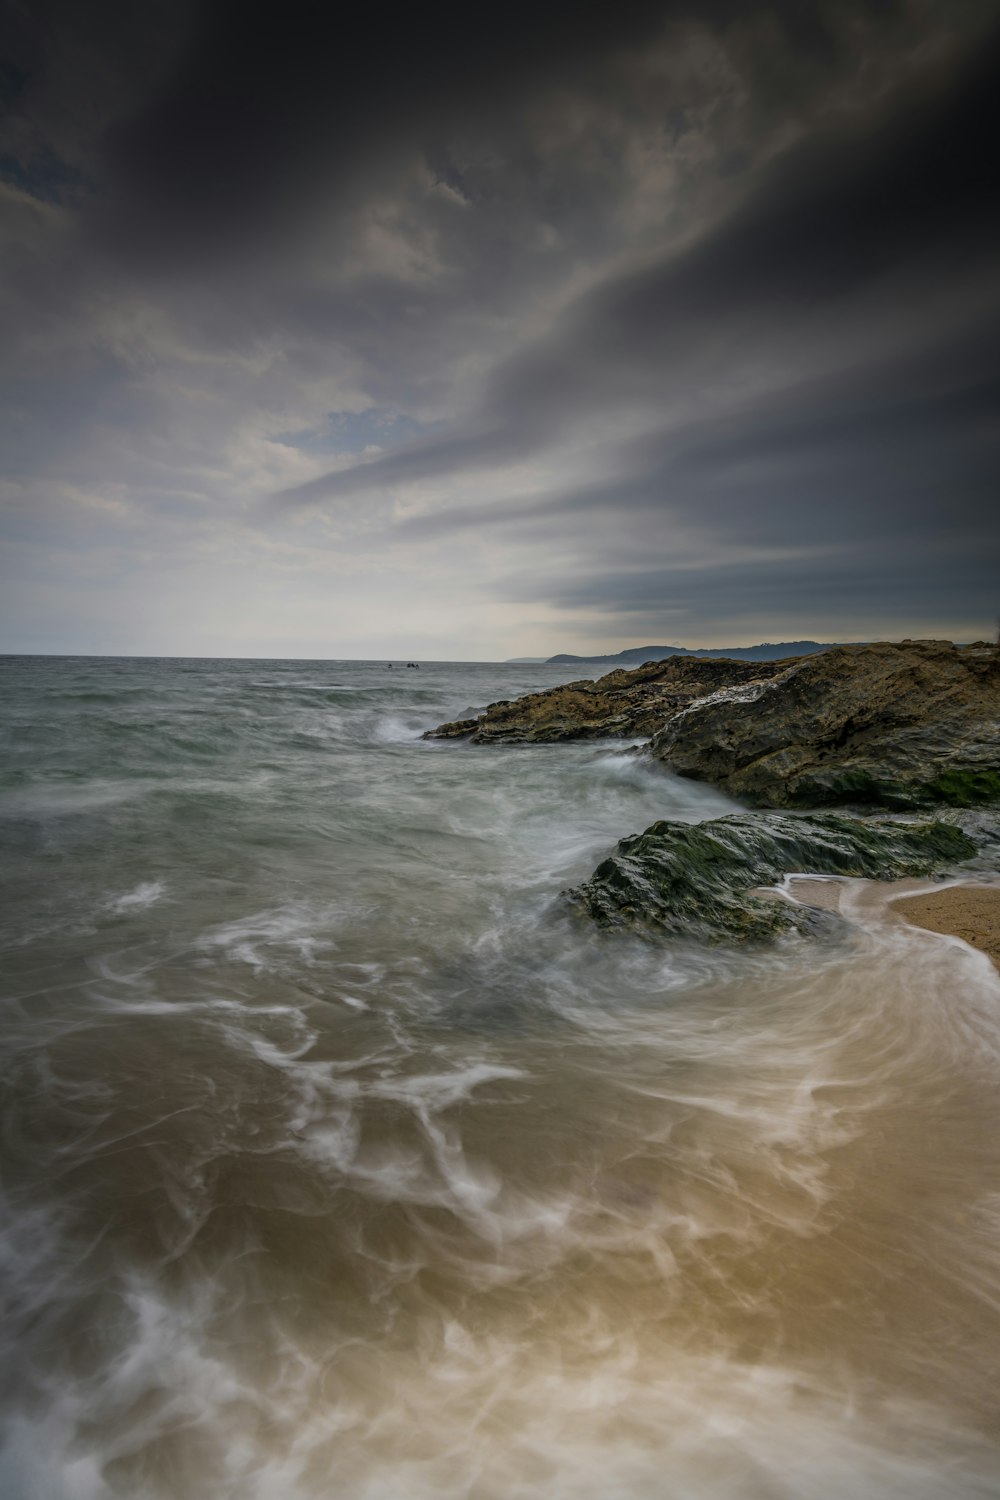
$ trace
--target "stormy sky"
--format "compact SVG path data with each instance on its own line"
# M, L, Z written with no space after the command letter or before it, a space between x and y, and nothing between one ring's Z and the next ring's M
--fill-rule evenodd
M709 646L801 638L984 637L999 612L1000 276L996 134L1000 17L997 0L727 0L426 4L399 11L289 1L261 12L233 2L3 0L0 75L0 480L3 502L0 650L92 653L490 658L670 642Z

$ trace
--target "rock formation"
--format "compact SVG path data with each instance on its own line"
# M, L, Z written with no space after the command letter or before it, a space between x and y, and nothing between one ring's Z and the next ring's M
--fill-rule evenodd
M482 715L430 730L426 738L468 737L482 745L652 735L648 751L681 776L710 781L738 799L772 808L818 808L840 803L918 810L944 804L964 808L1000 804L1000 647L984 643L961 647L940 640L835 647L817 655L767 662L675 657L491 705ZM934 873L976 855L977 841L950 822L919 823L819 814L756 812L693 825L662 821L622 842L587 881L564 897L605 927L715 940L762 940L790 927L815 931L836 928L839 918L750 894L792 872L891 878ZM995 829L978 841L996 847Z
M623 839L587 882L564 894L564 899L606 928L628 928L643 934L695 938L701 941L763 941L793 926L809 931L840 925L833 915L750 894L755 887L776 882L789 871L883 878L932 874L976 854L976 843L958 827L940 822L918 824L881 820L862 820L834 814L805 815L750 813L732 815L694 825L662 820L638 835Z
M660 729L672 714L699 698L723 689L768 679L793 664L788 660L760 662L675 657L631 670L616 669L596 681L585 679L490 705L481 716L447 723L423 735L428 739L469 737L476 744L511 743L542 743L566 740L650 736Z
M906 641L842 647L781 665L776 675L700 698L672 713L652 738L651 752L678 774L712 782L738 799L775 807L814 807L846 802L916 809L941 804L969 806L1000 801L1000 650L986 642L960 648L943 641Z

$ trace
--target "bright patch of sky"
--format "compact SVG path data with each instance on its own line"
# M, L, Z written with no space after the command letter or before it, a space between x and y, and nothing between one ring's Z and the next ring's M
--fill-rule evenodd
M329 413L321 423L309 428L279 433L273 438L275 442L311 453L359 455L363 453L390 449L424 435L441 425L436 423L422 423L404 414L385 408L372 407L358 412L341 411Z

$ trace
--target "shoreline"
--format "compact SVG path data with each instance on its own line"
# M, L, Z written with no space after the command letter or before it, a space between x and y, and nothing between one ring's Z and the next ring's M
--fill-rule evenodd
M752 894L774 896L810 906L855 916L879 913L887 920L958 938L988 956L1000 971L1000 885L953 878L942 887L933 887L920 877L892 880L860 880L848 883L853 887L846 912L843 903L846 882L840 878L797 874L786 876L782 888L760 888Z
M958 937L988 956L1000 970L1000 885L952 885L941 891L903 893L893 899L891 904L901 918L911 924L934 932Z

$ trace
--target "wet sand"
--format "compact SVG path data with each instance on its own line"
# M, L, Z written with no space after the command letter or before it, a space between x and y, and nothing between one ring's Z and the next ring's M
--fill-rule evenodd
M845 881L838 878L794 875L787 878L783 893L773 888L760 888L752 894L785 899L857 917L880 912L892 922L902 921L938 933L957 936L989 956L1000 970L1000 885L949 885L942 889L929 889L926 881L920 879Z
M953 886L941 891L901 896L894 903L900 915L913 924L935 932L956 935L989 956L1000 969L1000 886Z

